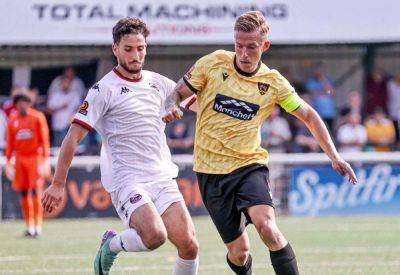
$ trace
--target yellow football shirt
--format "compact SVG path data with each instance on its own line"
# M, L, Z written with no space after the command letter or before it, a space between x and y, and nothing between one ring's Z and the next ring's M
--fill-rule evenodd
M240 70L234 63L235 53L222 50L218 50L199 59L184 77L184 81L191 90L197 94L197 114L194 153L194 170L201 173L220 174L226 174L249 164L258 163L267 165L268 159L268 152L260 146L261 136L260 131L263 121L267 119L275 105L278 104L288 112L298 109L302 101L287 80L277 70L271 70L264 64L260 62L258 69L253 73L247 73Z

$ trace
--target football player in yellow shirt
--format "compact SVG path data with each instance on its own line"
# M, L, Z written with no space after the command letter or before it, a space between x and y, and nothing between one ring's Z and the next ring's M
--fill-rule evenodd
M351 182L356 183L357 179L350 165L340 157L324 124L316 112L298 96L291 85L278 71L269 69L261 60L262 53L268 50L270 43L267 38L269 28L261 12L251 11L238 17L234 26L235 40L235 52L219 50L200 58L184 77L178 83L175 89L180 100L193 96L188 100L187 105L195 106L197 113L194 155L194 169L197 174L199 185L204 203L221 237L228 249L227 260L229 266L237 274L252 274L251 268L252 260L249 250L249 241L245 226L253 222L262 240L269 249L272 264L276 274L299 274L295 255L290 245L276 225L274 208L268 181L268 152L261 147L260 127L263 121L268 118L273 108L277 104L304 122L332 162L332 166L342 175L348 174ZM170 111L163 119L168 122L179 117L177 108Z

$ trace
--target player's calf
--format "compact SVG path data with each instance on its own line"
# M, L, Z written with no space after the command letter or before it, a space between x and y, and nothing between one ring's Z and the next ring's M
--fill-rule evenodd
M296 258L293 250L289 243L286 246L279 250L275 251L270 251L270 256L272 264L276 274L279 275L298 275L299 273Z
M256 227L261 237L266 244L270 250L270 256L273 267L277 275L295 275L299 274L296 258L293 250L290 245L286 240L274 222L266 221L262 223L257 225Z
M244 233L238 237L238 238L231 242L226 244L228 249L228 253L226 259L229 266L235 274L242 275L252 275L252 258L249 252L250 247L247 233L244 230Z

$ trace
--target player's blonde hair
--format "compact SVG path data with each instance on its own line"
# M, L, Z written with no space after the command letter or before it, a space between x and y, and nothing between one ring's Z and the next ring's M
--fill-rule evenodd
M249 11L239 16L236 20L234 28L235 31L252 32L255 30L259 29L264 38L266 38L269 31L269 27L267 23L263 14L259 11Z

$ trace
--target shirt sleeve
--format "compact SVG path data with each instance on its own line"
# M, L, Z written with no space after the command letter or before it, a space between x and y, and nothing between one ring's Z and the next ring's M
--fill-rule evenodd
M195 93L201 91L204 87L207 81L207 73L209 70L214 58L212 54L211 54L204 56L198 60L197 61L184 76L183 79L186 85Z
M165 99L165 111L169 111L171 109L175 106L177 106L176 101L177 94L174 91L176 84L177 83L168 78L166 78L164 79Z
M277 93L277 103L287 112L291 112L297 109L301 105L303 101L302 100L298 95L295 90L291 85L284 77L280 75L277 82L278 86Z
M107 111L109 107L110 102L110 98L111 92L108 87L105 87L99 84L89 89L89 90L85 99L81 105L78 111L73 118L72 122L78 124L86 129L91 130L99 120Z

